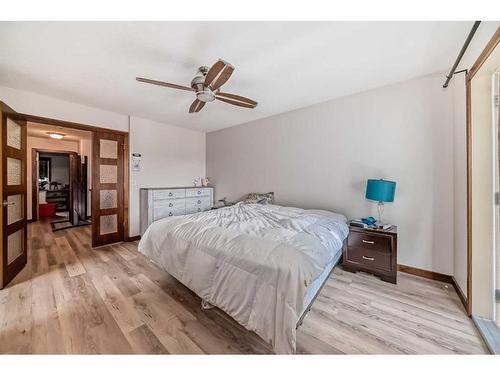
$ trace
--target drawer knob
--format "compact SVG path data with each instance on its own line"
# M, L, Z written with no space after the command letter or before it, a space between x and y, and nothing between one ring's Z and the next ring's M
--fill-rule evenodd
M171 203L169 203L169 207L173 207L173 204Z
M375 242L374 241L362 240L362 242L368 244L372 244L372 246Z
M200 204L201 204L201 200L198 200L197 203Z
M201 194L201 191L197 190L199 191L196 193Z
M201 208L198 208L198 212L201 212Z
M172 196L173 195L171 191L169 194L169 196Z
M374 257L362 256L362 258L366 260L373 261L374 259Z
M173 216L173 213L171 212L169 212L169 216Z

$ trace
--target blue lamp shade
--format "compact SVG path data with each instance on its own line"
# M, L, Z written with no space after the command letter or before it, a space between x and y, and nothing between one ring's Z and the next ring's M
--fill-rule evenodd
M379 179L367 179L366 193L365 197L368 199L380 202L392 202L394 201L396 182Z

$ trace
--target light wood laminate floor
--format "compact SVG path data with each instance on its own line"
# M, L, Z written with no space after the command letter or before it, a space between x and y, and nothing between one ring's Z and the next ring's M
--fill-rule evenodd
M270 349L259 337L247 331L218 309L201 310L198 297L137 252L137 243L124 243L93 249L89 247L90 227L81 227L53 233L47 221L29 224L29 256L28 265L9 286L0 291L0 353L269 353ZM297 353L413 353L443 354L448 353L486 353L487 349L471 321L466 315L452 286L439 282L399 273L398 285L388 284L370 275L347 273L337 266L297 333Z

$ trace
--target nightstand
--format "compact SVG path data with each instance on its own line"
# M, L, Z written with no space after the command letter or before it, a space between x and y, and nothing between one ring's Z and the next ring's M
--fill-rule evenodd
M397 280L397 227L395 225L387 231L369 229L354 227L350 227L348 238L343 247L343 268L348 271L353 272L362 271L379 276L383 280L396 284Z

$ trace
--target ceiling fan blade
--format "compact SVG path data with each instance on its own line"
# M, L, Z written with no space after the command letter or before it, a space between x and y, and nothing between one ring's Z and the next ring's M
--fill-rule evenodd
M233 99L224 98L222 97L216 96L216 99L226 103L242 107L249 108L255 108L255 105L250 104L243 102L237 101Z
M217 90L229 79L232 74L234 70L234 66L220 59L210 68L210 69L205 77L204 86L209 87L213 90Z
M223 92L219 92L215 95L218 97L222 97L228 99L233 99L237 101L245 103L253 106L253 107L257 106L258 103L255 101L251 99L241 96L233 94Z
M195 100L191 105L189 109L189 113L193 113L198 112L204 107L205 104L206 103L197 99L195 99Z
M170 83L159 81L144 78L138 77L136 77L136 81L152 84L171 88L184 90L189 91L193 91L195 90L189 87Z

